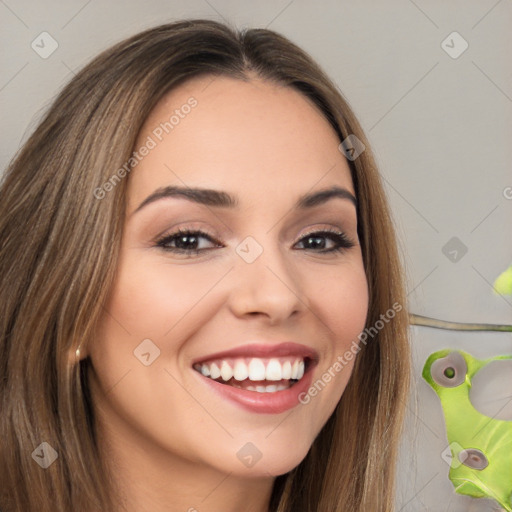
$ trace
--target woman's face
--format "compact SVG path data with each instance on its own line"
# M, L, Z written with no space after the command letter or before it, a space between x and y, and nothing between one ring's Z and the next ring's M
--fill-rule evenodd
M299 464L333 411L348 382L355 361L343 357L364 327L368 303L367 285L358 238L356 208L350 196L355 194L347 162L338 148L339 140L327 121L305 97L294 90L255 79L246 82L223 77L193 79L168 94L157 104L138 135L136 165L129 175L126 218L116 278L96 337L87 350L92 360L91 393L104 434L143 456L150 453L171 464L184 463L247 476L280 475ZM337 187L340 194L304 198ZM226 201L228 193L237 205Z

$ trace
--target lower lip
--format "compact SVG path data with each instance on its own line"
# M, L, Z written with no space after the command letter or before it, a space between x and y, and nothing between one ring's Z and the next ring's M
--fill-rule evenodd
M307 393L311 383L314 365L312 364L302 378L291 387L285 390L266 393L246 390L219 383L209 378L205 377L195 370L192 370L217 393L234 403L251 412L266 414L279 414L291 409L299 404L299 395Z

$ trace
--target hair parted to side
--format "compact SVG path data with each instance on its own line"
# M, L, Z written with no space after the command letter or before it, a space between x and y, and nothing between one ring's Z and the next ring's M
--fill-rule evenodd
M68 356L91 339L114 278L124 220L127 179L121 180L101 201L94 192L129 160L143 122L162 96L185 81L201 75L224 75L247 81L254 75L298 90L311 99L342 139L354 133L367 148L354 162L349 162L358 203L358 229L369 290L368 328L397 303L402 306L372 339L361 346L352 375L339 404L301 463L290 472L276 478L270 506L271 512L386 512L393 509L396 459L409 383L410 361L407 331L408 325L403 280L393 226L382 184L365 135L350 108L334 84L305 52L277 33L263 29L241 30L209 20L187 20L154 27L115 45L98 56L68 83L5 173L0 188L0 470L0 509L4 512L82 512L114 510L110 474L97 449L87 378L87 359L78 363ZM58 460L43 471L30 454L45 440L58 452Z

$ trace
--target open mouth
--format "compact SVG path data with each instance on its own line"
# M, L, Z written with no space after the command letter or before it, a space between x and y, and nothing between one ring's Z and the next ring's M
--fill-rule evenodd
M309 357L288 356L286 357L262 358L255 357L243 358L244 357L218 359L195 364L193 368L205 377L225 385L241 389L263 393L273 393L289 389L302 379L304 375L310 368L312 361Z

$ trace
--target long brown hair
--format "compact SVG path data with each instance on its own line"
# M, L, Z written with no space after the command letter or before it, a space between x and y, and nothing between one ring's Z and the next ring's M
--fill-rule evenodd
M3 512L60 512L114 509L109 486L108 470L98 453L87 376L88 358L77 363L70 356L79 344L86 345L94 332L115 274L124 219L127 179L120 180L103 199L97 199L97 189L130 159L139 130L149 113L162 96L188 79L202 75L224 75L248 81L250 74L296 89L313 101L342 140L353 133L367 149L349 164L358 201L358 230L369 289L370 301L366 324L372 335L362 345L353 372L339 404L300 465L275 480L270 507L271 512L385 512L393 509L396 458L408 389L410 368L407 332L407 313L397 243L384 191L368 142L351 109L334 84L305 52L274 31L259 29L240 30L209 20L187 20L155 27L127 39L100 54L69 82L8 168L0 187L0 506ZM43 470L34 460L33 452L45 441L58 453L58 461ZM382 321L382 315L393 309L393 320Z

